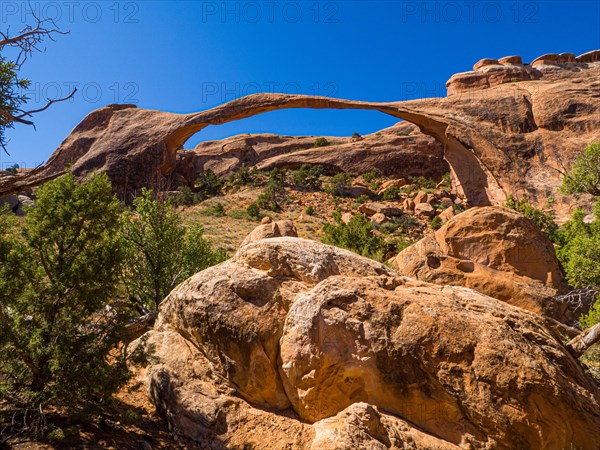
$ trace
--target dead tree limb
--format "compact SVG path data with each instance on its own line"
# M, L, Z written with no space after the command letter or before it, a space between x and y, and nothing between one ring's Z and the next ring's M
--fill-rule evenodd
M575 357L579 358L582 355L593 345L600 342L600 323L599 323L585 330L573 339L566 344L567 347Z
M40 48L41 43L47 38L53 41L56 34L64 35L70 33L67 31L61 31L56 24L53 19L49 18L40 19L32 9L31 13L35 21L35 25L26 25L16 36L10 36L8 30L5 32L0 31L0 50L6 46L19 49L19 53L16 59L15 64L20 68L27 59L36 51L43 52L46 48Z
M48 99L46 104L41 108L29 110L20 109L19 105L28 101L25 97L21 96L15 92L17 87L24 87L21 83L25 80L18 80L15 68L20 69L25 61L35 52L44 52L45 48L40 46L46 38L55 41L54 36L68 34L68 31L61 31L52 18L39 18L32 9L34 24L28 24L15 35L11 36L9 30L0 31L0 52L7 48L15 48L18 53L14 61L10 60L6 63L3 57L1 61L3 65L8 64L7 67L12 76L3 87L3 97L7 96L7 100L3 99L0 109L0 121L2 134L0 134L0 146L8 156L9 154L6 148L6 140L2 131L6 128L12 128L14 122L35 127L33 121L28 119L34 114L45 110L55 103L65 101L72 98L77 90L76 88L68 95L62 98Z

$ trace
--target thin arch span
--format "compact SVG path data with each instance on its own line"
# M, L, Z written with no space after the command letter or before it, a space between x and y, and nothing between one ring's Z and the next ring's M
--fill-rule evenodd
M187 115L181 127L173 131L165 140L168 149L161 170L166 174L174 168L177 149L181 149L189 138L210 125L216 125L239 120L267 112L284 109L304 108L315 109L354 109L378 111L417 125L422 132L435 138L443 144L445 157L451 168L454 184L458 192L474 205L486 205L503 202L506 196L493 176L475 154L447 131L450 124L447 115L421 111L415 102L369 102L298 95L276 94L255 94L232 101L208 110Z
M0 194L7 195L42 183L65 172L70 165L73 174L81 178L96 170L104 170L112 180L114 190L124 198L144 186L151 186L157 176L172 174L176 166L177 152L190 137L210 125L218 125L276 110L298 108L375 110L417 125L422 132L435 138L444 145L445 158L450 165L455 190L473 205L502 204L506 196L495 177L471 148L455 136L461 136L477 146L478 154L499 154L492 144L477 134L476 127L462 122L459 116L450 114L431 101L385 102L369 102L300 95L276 94L253 94L198 113L180 114L138 108L133 105L109 105L94 111L84 118L54 152L45 165L0 186Z

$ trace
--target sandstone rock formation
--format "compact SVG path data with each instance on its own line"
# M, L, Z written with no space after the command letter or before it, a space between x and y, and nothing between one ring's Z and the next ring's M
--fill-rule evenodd
M270 170L276 168L296 169L305 164L318 164L333 172L344 171L355 175L359 175L375 168L380 170L383 175L396 178L421 175L433 179L438 179L449 170L443 158L443 146L435 139L419 132L416 126L407 122L399 122L398 124L357 140L351 138L327 137L330 146L314 148L315 136L299 137L268 134L252 135L240 135L217 141L202 142L192 150L182 150L178 152L178 164L176 171L192 181L199 171L209 169L220 175L224 175L243 167L256 167L262 170Z
M552 299L567 290L552 243L546 237L531 221L515 211L499 207L476 207L450 218L443 227L404 250L393 259L392 264L401 274L419 279L425 279L436 284L464 286L530 311L565 322L570 322L576 319L566 307Z
M435 285L399 276L385 265L324 244L291 237L278 237L247 243L232 259L194 275L175 289L162 304L155 328L130 346L135 355L146 354L144 378L153 401L179 435L194 440L201 448L322 449L405 448L428 449L527 449L596 448L600 443L600 396L597 386L562 345L561 337L550 330L541 316L465 288ZM498 261L500 268L512 261Z
M297 237L297 231L292 221L286 220L282 220L273 222L266 216L263 221L264 223L255 228L242 242L240 248L252 242L253 242L268 238L288 236L289 237Z
M449 97L398 102L376 103L287 94L258 94L238 99L206 111L190 114L176 114L135 108L131 105L111 105L92 112L78 125L53 154L45 165L0 186L0 195L13 193L57 175L71 162L74 174L81 176L94 170L105 170L113 181L116 191L123 195L142 186L166 184L176 174L178 153L189 138L209 125L216 125L269 111L288 108L319 108L376 110L413 123L424 133L433 137L443 144L445 158L450 166L455 189L473 205L503 204L510 193L518 197L528 195L534 205L542 204L551 195L555 197L557 210L563 218L570 212L571 201L557 193L563 165L567 168L576 155L591 142L600 141L600 98L597 94L600 84L600 49L575 58L565 55L554 57L546 55L536 67L519 64L516 57L508 57L498 64L484 64L476 71L454 76L448 83Z

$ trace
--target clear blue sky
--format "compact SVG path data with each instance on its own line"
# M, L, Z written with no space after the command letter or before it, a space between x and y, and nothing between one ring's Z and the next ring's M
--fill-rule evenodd
M46 53L34 55L23 68L23 74L32 80L31 107L41 106L46 98L67 93L70 85L77 82L80 89L73 102L60 104L35 117L36 129L20 125L8 132L10 156L0 155L0 167L15 163L31 167L44 161L87 113L110 103L136 103L139 107L185 113L205 109L248 93L267 91L328 95L352 99L386 101L445 95L445 82L454 73L470 70L476 60L518 54L527 62L544 53L572 52L578 54L600 48L600 1L591 1L397 1L375 2L350 1L316 2L277 1L235 2L209 1L186 2L132 1L121 2L69 1L40 2L32 0L30 5L40 13L56 18L60 28L71 33L46 44ZM364 135L395 123L393 119L377 112L292 110L273 112L225 125L207 128L186 143L189 148L198 142L246 132L272 132L284 134L349 135L356 131ZM31 20L26 1L0 1L1 27L16 32L24 20Z

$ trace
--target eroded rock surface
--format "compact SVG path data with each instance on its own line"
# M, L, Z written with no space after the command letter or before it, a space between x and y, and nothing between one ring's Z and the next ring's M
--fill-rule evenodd
M565 322L572 322L575 318L565 305L556 302L553 298L566 291L567 287L551 242L529 219L510 209L499 207L475 207L452 218L439 230L404 250L392 260L392 264L401 274L443 285L464 286L530 311Z
M433 179L440 179L449 169L443 158L443 145L435 139L420 132L416 126L407 122L400 122L394 126L360 138L327 137L330 146L314 148L315 136L281 136L272 134L248 135L240 135L218 141L205 142L198 145L192 150L183 150L178 153L179 160L176 171L184 174L189 178L200 171L209 169L220 175L225 175L239 169L243 166L269 170L276 168L296 169L305 164L318 164L333 172L344 171L357 176L376 168L385 176L398 178L413 176L423 176Z
M293 237L276 237L248 243L231 259L195 275L176 288L162 304L155 328L131 346L149 356L143 373L152 399L176 432L209 448L278 448L347 449L378 448L455 449L529 449L594 448L600 445L600 400L597 386L564 347L560 336L547 327L543 317L463 287L442 286L404 278L386 266L344 250Z

